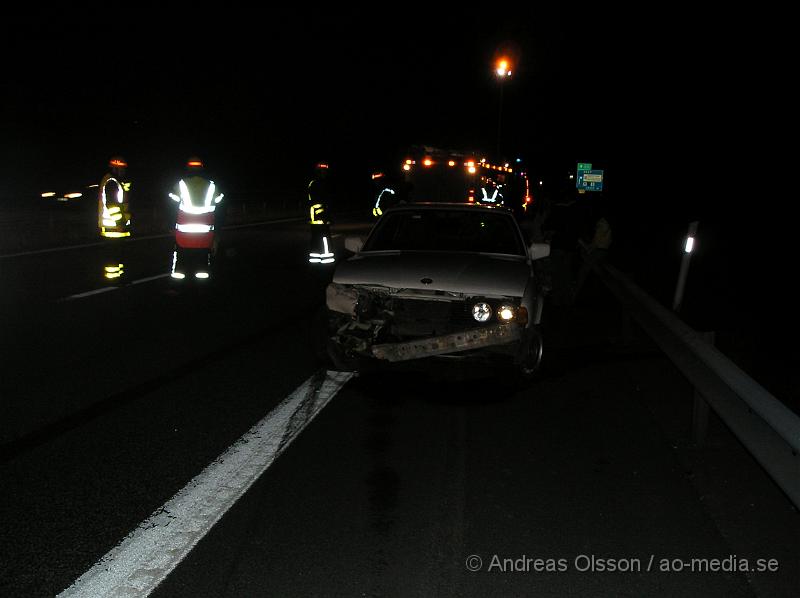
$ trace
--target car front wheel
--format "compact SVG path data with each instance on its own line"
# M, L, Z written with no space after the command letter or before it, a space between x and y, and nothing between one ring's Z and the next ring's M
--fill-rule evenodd
M541 335L537 330L533 330L524 344L520 361L518 368L518 372L523 380L530 380L535 377L540 368L543 356L543 344Z

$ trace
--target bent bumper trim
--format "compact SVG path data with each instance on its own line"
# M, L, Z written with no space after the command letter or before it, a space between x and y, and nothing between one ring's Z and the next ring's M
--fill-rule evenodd
M374 357L392 362L403 361L437 355L457 352L513 342L521 338L520 326L505 324L498 324L492 326L459 332L446 335L396 343L389 343L372 346L372 353Z

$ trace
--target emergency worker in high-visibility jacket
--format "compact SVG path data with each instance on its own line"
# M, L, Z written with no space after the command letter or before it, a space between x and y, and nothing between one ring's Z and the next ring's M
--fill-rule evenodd
M127 162L122 157L114 157L109 162L110 172L103 177L99 185L98 202L98 225L101 237L110 238L121 238L130 236L131 217L130 208L130 199L131 183L127 177Z
M207 176L202 160L195 158L190 158L187 162L185 176L177 184L170 197L178 203L178 208L175 229L175 238L177 247L185 249L206 249L213 252L215 248L217 217L218 208L223 196L215 182Z
M311 237L310 241L309 262L313 264L329 264L335 261L330 232L330 223L328 211L332 196L329 175L329 166L325 163L318 163L315 168L314 176L308 186L308 209Z

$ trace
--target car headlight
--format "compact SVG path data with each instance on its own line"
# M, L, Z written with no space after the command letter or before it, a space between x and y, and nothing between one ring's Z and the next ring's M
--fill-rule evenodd
M498 307L497 313L498 319L502 322L510 322L515 318L516 314L516 309L514 306L507 304L503 304Z
M479 322L484 322L488 321L491 317L492 313L492 309L490 305L484 302L478 302L473 306L472 310L472 314L474 319Z

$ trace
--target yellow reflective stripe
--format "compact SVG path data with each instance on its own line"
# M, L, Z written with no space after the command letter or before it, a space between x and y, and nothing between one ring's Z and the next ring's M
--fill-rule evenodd
M317 216L321 215L324 211L322 205L322 204L318 203L310 206L310 224L324 224L324 220L317 219Z

